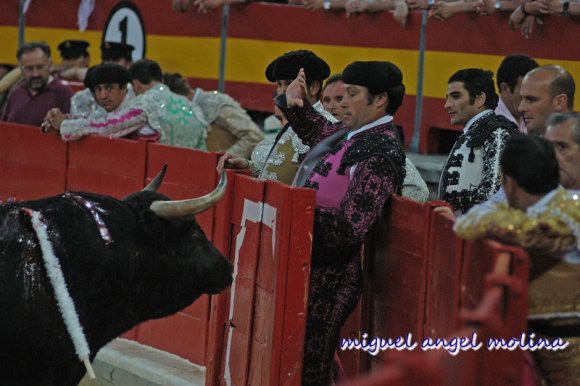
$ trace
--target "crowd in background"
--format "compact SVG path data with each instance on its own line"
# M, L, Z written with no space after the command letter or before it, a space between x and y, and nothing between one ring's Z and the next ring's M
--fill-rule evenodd
M512 29L520 29L525 38L531 35L536 24L543 24L549 15L559 15L567 17L580 15L580 3L576 0L483 0L356 0L273 0L274 3L281 3L304 6L308 10L345 11L348 18L361 13L370 13L386 11L392 12L395 19L404 27L408 22L409 12L420 10L428 11L429 16L441 20L446 20L456 13L474 13L483 16L488 16L498 12L511 12L509 24ZM184 12L193 7L199 12L205 13L225 4L241 4L251 2L244 0L172 0L174 11Z

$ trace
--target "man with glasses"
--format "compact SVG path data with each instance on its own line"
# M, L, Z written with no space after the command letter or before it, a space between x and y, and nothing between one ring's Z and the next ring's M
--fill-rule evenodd
M13 88L7 99L0 121L4 121L36 126L41 125L48 111L52 108L57 108L65 113L69 113L70 107L71 90L57 79L50 75L51 55L50 48L47 44L40 42L32 42L21 46L17 52L19 67L23 75L23 80Z

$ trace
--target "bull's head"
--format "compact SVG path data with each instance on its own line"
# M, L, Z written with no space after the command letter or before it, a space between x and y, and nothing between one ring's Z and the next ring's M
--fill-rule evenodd
M142 191L131 195L124 200L138 211L138 235L142 242L158 250L160 256L167 256L167 260L173 264L183 265L179 270L172 270L174 275L184 275L173 282L186 282L193 283L195 288L198 283L200 292L213 294L218 293L232 282L231 265L213 245L209 242L193 216L214 206L225 193L227 182L226 174L222 173L217 187L211 192L201 197L176 201L172 201L155 191L161 184L165 170L164 168L157 177ZM177 287L171 288L163 288L163 292L175 292L177 298L181 288Z

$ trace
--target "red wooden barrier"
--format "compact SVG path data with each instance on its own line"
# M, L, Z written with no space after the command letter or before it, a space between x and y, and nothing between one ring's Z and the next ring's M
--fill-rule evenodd
M29 200L62 193L65 189L67 157L67 148L57 135L42 133L38 128L4 122L0 122L0 135L2 139L0 143L0 200L4 201L13 196L20 200Z
M441 214L433 213L430 220L427 251L428 255L428 262L425 305L425 323L424 336L435 337L444 337L459 328L459 304L461 268L463 249L463 242L457 238L453 230L453 221Z
M226 330L223 348L222 377L227 384L240 385L247 384L250 365L251 342L253 329L252 318L254 308L256 275L258 262L260 233L262 226L261 219L262 209L260 204L263 200L264 184L251 178L243 176L238 176L234 188L232 215L230 219L232 238L229 254L234 265L234 282L230 290L231 295L228 314L230 322Z
M461 279L460 305L462 308L473 309L480 303L485 289L485 275L490 272L494 271L494 267L496 262L498 251L491 242L484 240L480 240L472 242L465 242Z
M387 363L376 372L344 384L344 386L409 386L413 385L430 386L442 386L442 378L441 369L437 367L436 362L427 356L416 353L403 352L403 353L388 355Z
M222 383L233 384L294 385L300 383L304 330L308 285L314 194L312 190L294 189L275 182L264 183L230 171L227 193L217 206L198 218L208 236L223 253L230 256L235 268L235 281L230 293L211 298L205 297L171 318L143 324L130 334L136 340L170 351L201 365L207 365L207 385ZM364 301L361 315L371 313L369 336L395 337L412 333L415 340L420 341L423 336L447 336L456 327L458 302L463 308L474 309L486 318L472 314L471 320L489 327L489 334L509 338L524 331L527 300L525 295L528 270L527 255L518 249L484 241L464 244L453 235L450 221L432 212L433 203L421 204L394 196L385 219L378 225L372 243L366 243L369 286L369 298ZM30 187L29 169L37 179L56 173L63 178L61 186L122 196L139 189L156 174L164 162L169 164L168 174L160 190L175 199L202 195L214 189L217 179L214 169L217 158L216 154L141 142L91 137L69 144L62 143L56 135L44 135L34 128L2 124L0 128L8 140L0 143L0 165L12 171L11 180L2 175L0 187L5 195L21 192L25 199L31 190L40 197L59 187L51 184ZM520 376L520 353L480 353L476 360L482 385L491 385L499 377L503 384L513 384ZM442 369L458 375L457 362L446 362ZM514 364L496 374L494 369L507 362ZM472 359L465 355L463 360L472 366ZM47 145L53 158L44 152ZM493 272L495 276L485 277L487 272Z
M416 339L422 337L423 333L424 303L427 264L426 253L430 211L429 207L398 196L393 196L391 203L387 211L387 220L385 228L379 224L374 240L374 260L370 263L372 267L372 323L375 335L389 337L405 336L411 332Z
M235 268L235 281L231 288L233 303L229 305L230 324L225 334L222 377L224 383L233 385L258 384L300 385L300 381L309 274L309 267L314 191L302 189L294 189L276 182L260 182L245 176L237 175L235 181L232 216L232 239L230 253Z
M70 191L78 191L82 190L102 194L110 195L121 199L130 194L143 188L145 177L145 167L147 142L108 138L95 136L89 136L76 141L68 143L68 160L66 189Z

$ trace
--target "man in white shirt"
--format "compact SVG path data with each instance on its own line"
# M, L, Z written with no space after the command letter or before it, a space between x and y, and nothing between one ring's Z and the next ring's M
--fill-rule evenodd
M496 80L499 93L499 99L498 104L495 110L495 114L504 116L517 125L520 132L527 133L525 124L518 109L521 99L520 90L523 77L530 71L539 66L537 62L527 55L513 54L505 57L498 68L496 75Z

